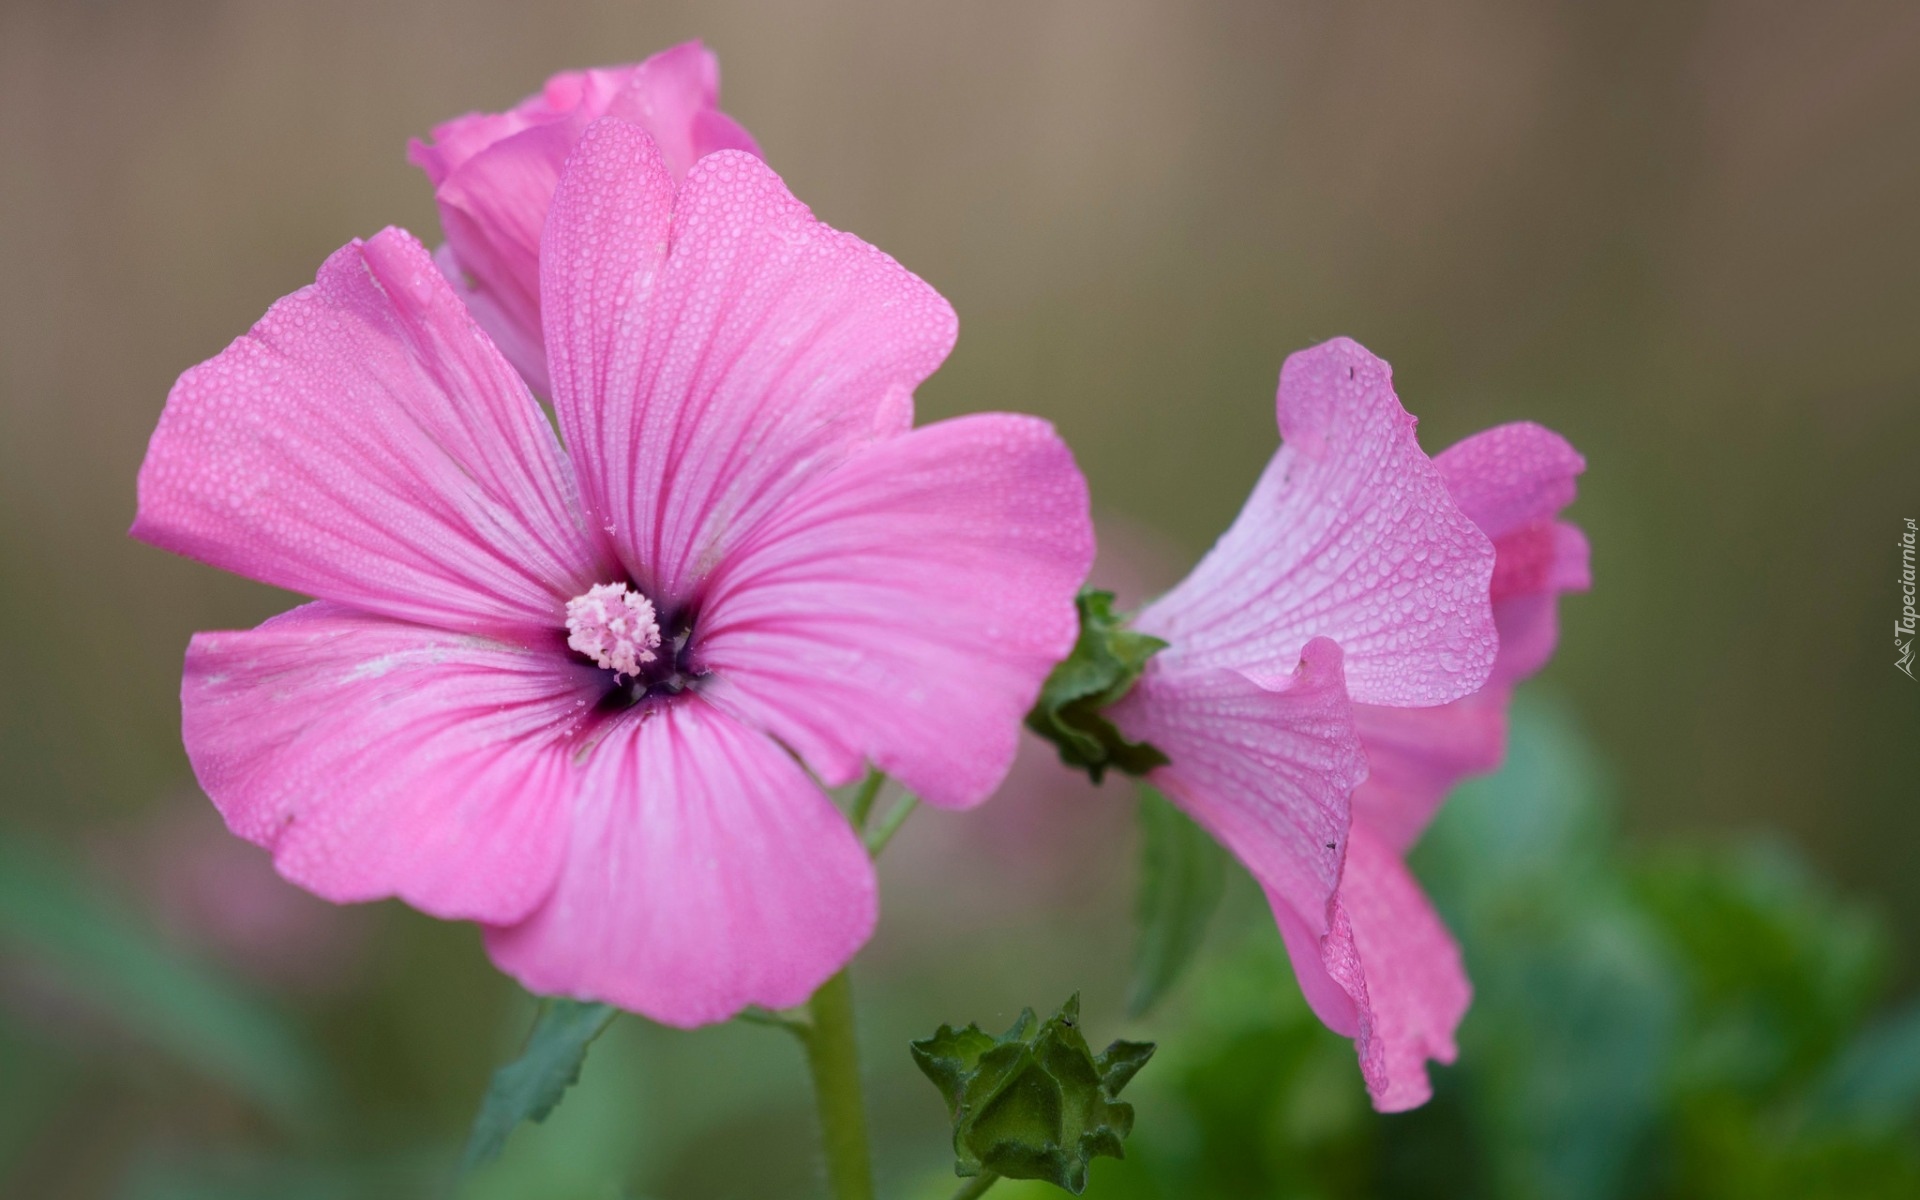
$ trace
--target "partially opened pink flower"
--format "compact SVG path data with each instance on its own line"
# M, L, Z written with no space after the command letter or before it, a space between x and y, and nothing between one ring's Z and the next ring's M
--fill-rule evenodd
M551 394L540 315L539 247L550 201L568 155L591 122L609 114L636 124L652 137L676 185L701 157L724 148L760 154L751 134L718 108L719 68L715 55L696 41L676 45L637 64L562 73L550 78L543 89L503 114L467 113L432 129L433 142L411 141L408 156L432 182L447 241L435 257L485 330L540 394Z
M1355 704L1354 719L1368 760L1368 778L1353 792L1351 832L1337 902L1349 916L1357 965L1346 976L1296 928L1287 937L1296 972L1323 1019L1337 1029L1356 1029L1363 1057L1379 1055L1367 1078L1381 1108L1415 1107L1430 1096L1424 1060L1453 1061L1456 1030L1472 996L1456 944L1402 860L1452 787L1467 776L1495 769L1504 755L1507 710L1515 683L1544 666L1557 638L1557 595L1589 586L1587 541L1577 528L1556 519L1572 498L1584 461L1559 435L1528 422L1483 431L1437 456L1433 462L1455 503L1494 541L1496 562L1489 591L1500 646L1487 682L1474 693L1445 705L1423 708Z
M347 246L223 353L184 374L170 396L140 476L138 538L318 599L249 631L195 636L183 680L184 740L200 780L235 832L270 849L283 875L336 902L395 896L435 916L483 922L493 960L535 991L607 1000L678 1026L801 1001L860 947L875 921L874 875L861 843L818 784L852 781L870 760L936 805L967 806L992 791L1013 758L1020 717L1075 636L1074 592L1092 557L1085 485L1065 447L1043 421L993 413L912 429L912 390L951 349L956 320L942 297L878 250L819 224L757 157L729 150L702 157L678 187L660 147L638 125L608 117L589 125L559 182L540 252L541 307L564 453L534 398L413 238L395 229Z
M1380 1109L1410 1108L1428 1097L1425 1058L1452 1059L1451 1034L1468 998L1458 959L1415 884L1353 815L1352 794L1368 773L1355 708L1440 706L1476 692L1487 680L1498 647L1488 593L1495 566L1495 547L1453 499L1396 397L1387 364L1343 338L1288 358L1281 375L1277 416L1284 441L1233 525L1183 583L1142 611L1133 626L1169 642L1109 716L1127 738L1150 743L1170 760L1148 777L1244 862L1266 891L1308 1001L1330 1028L1355 1039L1368 1088Z

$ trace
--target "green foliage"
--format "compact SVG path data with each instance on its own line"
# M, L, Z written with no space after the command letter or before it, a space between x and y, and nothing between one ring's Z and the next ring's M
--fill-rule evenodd
M331 1094L328 1079L308 1046L268 1004L217 970L176 953L142 923L90 891L58 865L58 859L0 839L0 948L41 964L91 1016L106 1019L122 1031L227 1086L284 1120L305 1125L317 1119Z
M1151 1113L1121 1162L1104 1169L1087 1194L1107 1200L1236 1200L1245 1196L1640 1200L1756 1200L1920 1195L1920 1007L1867 1026L1885 979L1885 938L1872 919L1838 900L1778 847L1670 848L1651 855L1624 848L1612 830L1607 783L1571 722L1551 709L1524 701L1515 708L1507 767L1457 790L1414 856L1414 867L1462 944L1476 999L1461 1029L1459 1063L1434 1069L1436 1097L1419 1111L1385 1117L1370 1112L1349 1042L1327 1031L1306 1008L1267 914L1248 911L1238 937L1196 963L1193 980L1162 1011L1179 1030L1132 1098Z
M973 1023L962 1030L943 1025L934 1036L911 1043L913 1060L945 1097L952 1122L956 1175L996 1174L1007 1178L1044 1180L1078 1195L1086 1187L1089 1161L1095 1156L1124 1157L1123 1140L1132 1130L1133 1108L1116 1097L1155 1051L1152 1044L1116 1041L1094 1056L1079 1029L1079 996L1075 995L1043 1023L1028 1009L1005 1034L995 1039Z
M1096 783L1110 767L1137 776L1167 762L1165 755L1147 743L1128 741L1102 712L1123 697L1136 681L1152 655L1165 647L1165 641L1125 628L1124 619L1113 612L1113 593L1083 588L1076 600L1082 627L1071 655L1052 670L1026 723L1036 733L1055 743L1065 765L1086 769Z
M1896 1129L1920 1109L1920 1004L1909 1004L1903 1012L1859 1035L1829 1066L1810 1092L1808 1118L1816 1125L1849 1126L1867 1129Z
M1680 956L1694 1022L1688 1058L1681 1064L1688 1086L1704 1089L1732 1087L1768 1096L1807 1082L1856 1030L1878 997L1888 952L1883 932L1869 915L1833 898L1782 847L1758 845L1727 849L1670 849L1649 859L1632 874L1638 894Z
M463 1172L497 1159L511 1133L524 1121L541 1122L557 1107L567 1089L577 1082L590 1044L608 1027L620 1011L609 1005L565 999L545 1000L519 1057L496 1070L473 1124L463 1157Z
M1129 1015L1138 1016L1148 1011L1168 992L1195 957L1223 895L1227 871L1227 854L1212 837L1152 788L1142 787L1137 816L1142 848L1139 889L1136 908L1137 939L1133 976L1127 1003Z
M1131 1079L1150 1048L1124 1043L1090 1054L1071 1006L1046 1023L1025 1015L1006 1036L949 1028L915 1046L915 1062L947 1098L957 1169L1012 1200L1079 1185L1095 1200L1242 1200L1246 1197L1536 1200L1873 1200L1920 1195L1920 1005L1887 1006L1885 933L1778 847L1631 847L1614 833L1608 784L1571 721L1525 701L1515 709L1507 768L1457 790L1415 853L1412 865L1461 943L1475 990L1455 1066L1434 1068L1435 1099L1410 1114L1372 1112L1350 1046L1308 1011L1257 887L1229 862L1214 916L1205 868L1182 858L1202 835L1156 798L1142 806L1144 849L1142 963L1159 956L1156 1022L1173 1030L1146 1073ZM520 1130L497 1165L463 1180L459 1196L586 1200L618 1195L807 1195L816 1166L801 1062L763 1030L721 1027L690 1034L627 1021L593 1046L597 1068L570 1091L598 1006L557 1005L491 1094L494 1147L565 1092L567 1103L537 1130ZM271 1054L234 1074L202 1041L251 1040L249 1017L209 1024L224 1002L259 1017L261 1006L218 978L155 950L137 923L87 902L76 907L121 932L68 937L73 887L35 858L0 846L0 942L117 1024L263 1103ZM365 1120L403 1124L387 1141L350 1134L288 1141L285 1158L166 1147L130 1160L114 1194L136 1198L445 1194L450 1154L430 1138L458 1109L404 1127L409 1115L385 1108ZM95 1094L56 1071L69 1046L0 1026L0 1075L19 1085L17 1111L0 1110L0 1172L49 1132L32 1108L72 1111ZM955 1186L932 1145L950 1132L892 1120L878 1149L889 1195L946 1200ZM223 996L180 1029L177 998L148 978L155 955ZM901 1061L904 1078L872 1068L885 1107L922 1086ZM897 1022L929 994L889 995L878 979L873 1010ZM103 1042L124 1055L132 1038Z
M435 1195L444 1166L441 1154L426 1152L335 1161L293 1161L254 1154L225 1152L182 1163L165 1154L146 1154L132 1165L114 1195L116 1200L366 1200L371 1197L418 1197Z
M1636 892L1670 944L1687 1002L1685 1039L1670 1068L1669 1181L1676 1195L1709 1197L1890 1197L1920 1194L1920 1147L1912 1136L1920 1084L1913 1034L1897 1020L1864 1035L1856 1032L1880 996L1887 954L1885 933L1870 916L1833 896L1785 849L1765 844L1731 848L1673 848L1651 857L1630 871Z
M1501 1195L1599 1198L1620 1195L1657 1122L1668 1066L1677 1044L1682 1001L1673 965L1654 922L1638 909L1620 871L1600 774L1573 727L1553 712L1522 704L1515 712L1507 768L1493 777L1472 781L1453 795L1415 860L1463 946L1476 1004L1460 1032L1461 1058L1470 1073L1472 1121L1486 1132L1481 1161Z

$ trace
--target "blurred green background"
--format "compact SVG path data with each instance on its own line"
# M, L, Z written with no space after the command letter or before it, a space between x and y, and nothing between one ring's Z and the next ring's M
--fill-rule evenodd
M945 292L962 315L959 349L921 393L922 416L1027 409L1057 421L1092 480L1112 576L1143 588L1176 576L1226 524L1275 443L1271 389L1285 353L1345 333L1387 358L1430 451L1491 423L1533 417L1569 435L1591 463L1573 517L1593 539L1596 589L1563 605L1564 638L1508 772L1462 797L1417 861L1467 946L1480 997L1434 1106L1410 1118L1367 1115L1348 1048L1306 1019L1257 906L1236 891L1195 980L1131 1033L1166 1046L1139 1082L1140 1133L1128 1165L1102 1163L1091 1196L1912 1194L1914 1023L1899 1024L1920 963L1920 686L1892 670L1899 528L1920 509L1920 10L1908 3L1326 4L1173 0L953 3L247 3L5 0L0 17L0 1188L27 1197L440 1196L488 1071L522 1036L531 1005L486 965L476 933L386 906L339 912L282 888L195 793L177 737L179 657L193 629L250 626L293 599L129 542L134 474L172 378L225 345L347 238L399 223L435 240L430 190L402 156L406 138L459 111L506 107L558 68L630 60L696 35L722 55L725 104L820 217L880 245ZM883 932L859 966L888 1194L943 1196L940 1101L907 1062L903 1043L945 1020L995 1025L1082 988L1094 1034L1120 1034L1134 860L1129 789L1078 789L1031 755L1004 796L973 817L917 816L888 857ZM467 1189L474 1196L807 1197L819 1187L799 1057L776 1031L735 1028L672 1036L627 1019L603 1040L577 1096Z

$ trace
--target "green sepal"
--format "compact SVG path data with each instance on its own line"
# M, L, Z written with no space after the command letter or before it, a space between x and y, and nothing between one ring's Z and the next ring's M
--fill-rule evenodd
M1141 871L1136 903L1136 946L1127 1006L1129 1016L1142 1016L1169 992L1198 954L1209 924L1224 895L1228 866L1228 854L1212 837L1153 788L1142 785L1138 814L1141 843Z
M577 1082L590 1045L620 1012L610 1005L566 999L545 1000L520 1056L495 1071L469 1135L462 1161L463 1173L498 1158L509 1136L523 1121L542 1122L557 1107L567 1089Z
M1123 1140L1133 1128L1133 1108L1116 1097L1154 1052L1153 1044L1117 1041L1095 1056L1079 1030L1079 997L1075 993L1055 1015L1040 1023L1030 1008L998 1039L971 1024L962 1030L943 1025L934 1036L911 1043L912 1058L945 1097L952 1121L956 1175L967 1177L990 1173L1014 1179L1042 1179L1077 1195L1086 1187L1089 1161L1096 1156L1124 1157Z
M1056 744L1064 764L1085 769L1097 784L1109 767L1137 777L1169 761L1166 755L1150 744L1128 740L1102 713L1130 690L1152 656L1168 644L1161 639L1126 628L1121 617L1113 612L1114 595L1109 592L1083 588L1076 599L1081 629L1070 656L1053 668L1025 722L1030 729Z

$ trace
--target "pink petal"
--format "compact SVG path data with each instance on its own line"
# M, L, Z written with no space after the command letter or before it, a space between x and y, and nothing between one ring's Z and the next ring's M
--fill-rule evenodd
M197 634L189 647L182 691L184 743L199 780L234 832L270 850L283 876L336 903L394 896L442 918L514 921L526 915L549 892L565 853L572 750L566 734L600 690L597 670L572 664L560 655L367 615L322 602L295 609L250 631Z
M1586 590L1591 583L1587 540L1577 528L1556 518L1575 497L1577 476L1585 470L1585 460L1558 434L1532 423L1522 421L1485 430L1442 452L1434 461L1457 504L1494 541L1497 562L1489 590L1500 638L1500 652L1491 677L1494 684L1511 684L1538 671L1550 656L1557 638L1556 595L1561 591Z
M1489 591L1500 647L1488 683L1472 696L1438 708L1412 709L1357 705L1355 715L1370 762L1370 778L1354 793L1354 810L1399 853L1411 846L1453 786L1466 777L1495 769L1504 755L1506 710L1513 684L1539 670L1551 655L1557 636L1557 593L1589 587L1587 542L1578 529L1555 519L1575 495L1575 480L1585 463L1560 436L1532 423L1516 423L1484 431L1443 452L1433 460L1455 501L1493 540L1497 559Z
M1557 638L1557 598L1562 586L1586 586L1586 542L1575 527L1561 523L1545 526L1553 559L1542 573L1548 585L1494 599L1492 609L1501 644L1488 682L1475 694L1442 706L1420 709L1356 705L1355 718L1369 761L1369 776L1352 797L1356 819L1365 819L1399 853L1411 847L1453 787L1465 778L1495 770L1504 758L1507 710L1514 684L1538 671L1550 657ZM1504 564L1510 535L1495 542Z
M911 423L911 390L943 360L956 335L953 311L937 293L878 250L818 223L760 160L726 150L696 163L677 199L656 146L634 125L608 117L588 129L556 194L541 258L554 401L597 522L607 529L641 590L671 606L691 599L701 579L759 519L779 508L801 485L863 445L902 433Z
M1557 613L1559 593L1564 590L1585 590L1589 586L1586 566L1587 550L1585 538L1576 527L1560 522L1549 529L1555 540L1555 560L1544 586L1494 598L1493 610L1501 642L1500 649L1488 687L1511 686L1543 669L1556 646L1558 631Z
M135 537L265 582L382 614L454 629L558 628L566 601L604 574L580 519L574 480L552 432L521 380L475 327L418 242L391 228L364 244L353 242L326 260L314 284L276 303L249 334L183 375L170 394L141 470Z
M1282 371L1277 410L1284 443L1265 471L1236 521L1185 581L1142 613L1136 626L1173 642L1171 651L1196 667L1226 667L1276 675L1291 670L1310 638L1329 636L1344 650L1347 685L1356 702L1410 706L1439 704L1473 692L1486 678L1497 648L1487 594L1495 554L1486 537L1457 507L1414 436L1414 423L1392 391L1389 366L1350 340L1339 339L1290 356Z
M1557 639L1558 588L1550 587L1495 599L1492 608L1501 643L1489 681L1473 695L1439 707L1417 709L1357 704L1354 717L1369 759L1370 775L1353 796L1355 816L1366 819L1400 853L1411 847L1453 787L1465 778L1495 770L1504 757L1507 709L1515 683L1537 672L1550 657ZM1585 540L1573 526L1557 523L1546 530L1564 547L1547 577L1557 581L1583 581L1585 569Z
M751 135L718 110L719 68L717 57L696 40L668 48L637 64L558 73L549 79L543 89L501 114L470 113L435 126L431 142L411 140L407 155L437 187L486 147L529 128L556 123L571 126L574 138L592 121L611 113L642 126L661 145L676 179L682 178L695 159L719 149L741 149L759 155Z
M1309 640L1291 676L1264 679L1225 669L1189 670L1164 654L1155 657L1133 690L1107 713L1125 735L1158 746L1172 761L1151 773L1150 780L1235 854L1268 891L1293 907L1314 937L1327 933L1328 904L1338 883L1350 817L1349 796L1366 772L1342 675L1341 648L1328 638Z
M1547 665L1559 636L1559 592L1564 591L1586 591L1595 581L1589 569L1585 534L1562 519L1542 529L1546 543L1546 562L1534 570L1538 585L1494 592L1494 624L1500 628L1500 653L1487 687L1512 687ZM1502 555L1506 554L1508 537L1496 542ZM1497 581L1501 573L1497 567L1493 574Z
M512 316L497 293L484 287L461 267L450 246L443 243L434 254L435 264L465 305L476 323L491 336L501 353L531 387L543 396L551 390L546 371L545 352L537 317L529 324Z
M542 91L503 114L469 114L434 128L432 143L410 142L409 157L433 182L446 235L449 275L472 305L475 316L539 392L550 393L539 311L538 247L554 189L569 154L589 123L610 114L638 124L658 143L673 179L680 181L698 158L724 148L759 155L758 147L747 131L718 109L719 68L716 57L697 41L674 46L634 65L569 72L552 77Z
M487 945L494 962L535 992L606 1001L667 1024L688 1027L726 1019L751 1003L776 1008L797 1004L848 961L871 933L876 915L875 882L868 856L842 815L777 744L688 695L672 705L617 725L587 756L574 813L572 843L562 877L548 902L520 924L488 930Z
M684 179L697 159L722 149L735 149L760 157L759 146L745 129L718 109L720 79L718 57L696 40L672 47L645 60L626 75L624 85L603 110L582 106L583 125L602 115L616 116L642 127L658 144L667 168L677 182Z
M1313 938L1303 930L1285 898L1268 891L1304 993L1330 1027L1353 1038L1374 1107L1387 1112L1416 1108L1432 1096L1426 1061L1453 1062L1457 1054L1455 1033L1472 997L1457 945L1400 859L1363 821L1355 820L1347 847L1346 866L1326 934Z
M1413 845L1451 789L1466 777L1495 770L1504 756L1509 688L1491 683L1473 695L1438 707L1419 709L1356 705L1353 716L1370 765L1367 779L1355 790L1352 801L1356 822L1364 820L1391 849L1402 854Z
M467 113L433 127L430 140L409 139L407 158L424 172L436 190L485 149L529 129L577 122L576 135L592 118L602 115L620 86L606 69L559 73L549 78L544 88L504 113ZM575 115L584 105L592 114L582 119ZM559 162L554 163L556 175L566 156L564 148Z
M437 189L442 225L448 242L439 258L444 272L468 304L475 320L493 336L531 386L547 395L551 390L540 333L539 260L541 232L560 174L578 132L560 124L536 125L486 146Z
M701 666L711 670L709 698L792 747L828 784L849 782L871 761L931 803L966 806L993 792L1013 762L1020 723L1052 666L1070 652L1078 631L1073 597L1091 564L1093 543L1086 486L1069 451L1047 423L1028 417L989 414L942 422L878 444L807 484L742 540L711 579L697 632Z
M1456 505L1490 537L1495 540L1551 520L1575 498L1577 476L1585 470L1585 460L1558 434L1532 422L1517 422L1491 428L1467 438L1435 456L1433 462Z

